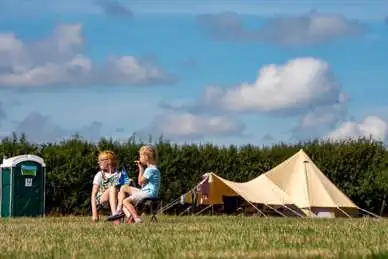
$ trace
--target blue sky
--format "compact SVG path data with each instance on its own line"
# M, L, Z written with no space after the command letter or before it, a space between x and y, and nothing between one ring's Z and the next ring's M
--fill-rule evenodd
M386 98L388 91L388 22L388 1L293 1L292 6L289 1L191 1L160 0L128 1L98 0L56 2L47 0L0 0L0 138L14 132L25 132L30 140L41 142L60 140L78 132L87 140L95 140L103 136L123 140L135 133L140 139L147 140L149 134L158 137L161 133L168 139L178 143L253 144L258 145L322 138L340 139L348 137L371 136L384 141L388 135L388 103Z

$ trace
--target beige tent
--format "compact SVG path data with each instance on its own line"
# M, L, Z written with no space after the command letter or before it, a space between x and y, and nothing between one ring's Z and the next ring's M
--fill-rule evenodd
M279 207L284 212L286 211L298 216L321 217L356 216L357 212L360 210L374 216L376 215L360 208L356 205L339 189L332 183L314 163L306 153L301 148L301 150L280 164L269 171L247 182L240 183L227 180L213 173L209 173L205 174L200 182L190 191L178 198L176 202L187 203L193 203L195 198L196 205L208 205L223 204L223 198L226 196L240 196L254 207L262 214L265 214L257 208L254 204L262 204L279 213Z
M354 216L357 212L359 208L339 189L332 183L314 163L306 153L301 149L296 154L277 166L257 178L266 177L269 179L290 197L293 202L309 216L326 216L330 217L341 216Z
M254 204L261 204L278 213L285 216L284 211L288 211L295 215L304 216L302 212L295 211L296 207L289 196L265 176L251 180L252 181L240 183L227 180L213 173L206 173L193 190L181 196L181 203L192 203L194 198L192 194L195 192L197 203L199 205L210 205L223 204L224 196L240 196L262 214L265 214ZM282 207L282 211L278 209Z

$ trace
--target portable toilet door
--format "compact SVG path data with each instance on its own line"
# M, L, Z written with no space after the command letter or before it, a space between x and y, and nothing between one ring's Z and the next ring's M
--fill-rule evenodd
M4 159L1 168L0 187L1 185L0 198L1 205L0 208L0 213L1 217L36 216L44 216L45 206L45 176L46 166L42 158L34 155L27 154Z

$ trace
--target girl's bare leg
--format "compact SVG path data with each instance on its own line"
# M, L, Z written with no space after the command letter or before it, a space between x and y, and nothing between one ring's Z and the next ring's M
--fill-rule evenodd
M126 217L129 218L131 215L127 208L125 207L123 207L123 211Z
M126 197L128 193L129 197L131 194L137 190L139 189L135 188L125 185L123 187L122 185L118 194L118 202L116 211L111 215L115 215L114 216L120 215L124 212L124 213L127 217L129 214L129 212L128 212L123 211L123 201Z
M125 185L120 188L120 191L118 195L118 204L117 206L118 210L122 209L123 201L125 198L127 193L128 194L130 195L131 193L130 187L127 185Z
M131 196L127 198L123 201L124 208L125 207L131 215L135 221L139 219L139 217L136 210L135 206L131 203ZM140 189L134 187L130 187L131 193L131 195L135 193L140 191Z
M140 218L139 217L134 206L132 204L128 199L125 199L123 202L124 207L125 207L134 219Z

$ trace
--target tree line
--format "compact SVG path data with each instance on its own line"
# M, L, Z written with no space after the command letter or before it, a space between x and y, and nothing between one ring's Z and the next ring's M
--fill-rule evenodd
M176 145L161 138L152 142L157 148L159 160L158 165L162 174L161 187L161 198L164 203L168 203L191 189L200 180L202 173L213 172L224 178L234 181L247 181L269 170L296 153L302 147L324 174L359 206L363 208L378 214L387 209L388 191L388 152L383 143L369 138L350 139L334 142L315 140L293 144L280 143L272 146L236 145L220 146L209 144L193 145L195 144ZM125 143L103 138L97 143L90 142L83 140L81 136L75 135L70 139L55 143L34 144L28 141L25 135L18 136L13 133L13 137L3 138L0 144L0 157L11 157L22 154L33 154L42 157L46 164L46 213L67 215L72 214L87 214L90 206L90 195L93 177L98 172L97 156L100 151L108 149L113 151L117 154L120 166L124 166L128 172L129 176L136 180L135 161L138 155L138 150L144 143L136 141L134 137L128 139Z

